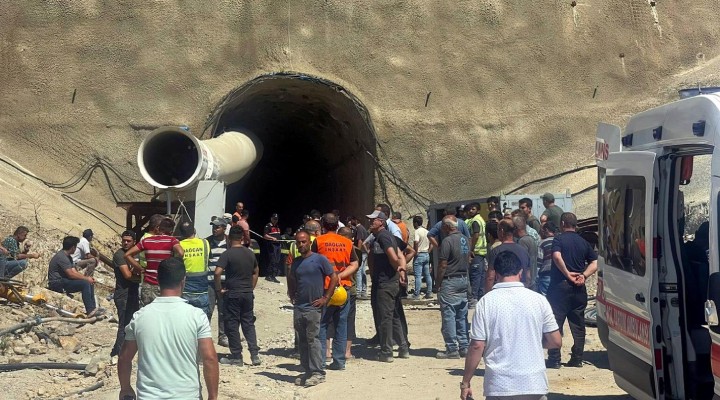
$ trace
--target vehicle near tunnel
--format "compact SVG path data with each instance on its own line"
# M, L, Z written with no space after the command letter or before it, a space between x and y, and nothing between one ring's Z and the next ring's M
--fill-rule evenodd
M599 336L607 351L610 367L619 386L637 399L707 399L720 396L720 328L716 307L720 302L720 95L702 94L645 111L631 117L623 133L618 126L601 123L598 127L596 141L596 158L598 169L598 211L599 263L597 301L598 306L597 323Z

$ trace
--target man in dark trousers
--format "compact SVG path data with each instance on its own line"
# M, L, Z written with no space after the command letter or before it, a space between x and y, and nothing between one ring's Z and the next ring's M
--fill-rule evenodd
M215 290L218 297L223 296L225 333L228 338L231 355L220 359L220 363L243 366L242 347L239 331L240 326L247 341L252 365L260 365L255 325L254 306L254 296L253 291L256 285L259 274L259 268L253 252L243 244L243 231L241 227L235 226L230 229L230 248L221 254L215 269ZM226 278L224 287L221 278L224 273Z
M553 240L552 253L553 265L547 297L561 331L567 317L574 343L571 349L571 357L565 366L572 367L582 367L582 361L585 339L585 329L584 316L587 303L587 290L585 285L586 279L597 271L597 255L589 243L576 232L577 218L573 213L567 212L560 215L562 234L557 236ZM547 368L560 368L561 355L559 349L548 350L548 360L546 364Z
M121 235L121 248L116 251L113 256L113 269L116 281L115 290L113 295L113 299L117 309L118 329L115 343L111 351L111 357L118 355L125 337L125 327L131 320L134 314L139 308L139 284L141 271L133 269L127 265L124 256L127 251L135 245L136 241L136 233L130 230L126 230Z
M265 279L276 284L281 282L276 278L282 267L282 259L280 238L282 234L280 227L278 225L278 214L273 212L270 222L264 226L264 238L266 241L266 248L268 252L268 267Z
M295 330L298 334L298 344L300 356L300 360L304 373L297 377L295 384L299 386L313 386L325 381L325 372L323 368L323 356L321 342L319 337L321 316L324 308L333 294L335 288L339 282L337 274L326 257L312 252L310 235L307 231L301 230L295 236L297 248L301 256L293 260L288 276L288 294L294 306L293 318ZM330 277L330 283L326 289L324 286L326 277Z

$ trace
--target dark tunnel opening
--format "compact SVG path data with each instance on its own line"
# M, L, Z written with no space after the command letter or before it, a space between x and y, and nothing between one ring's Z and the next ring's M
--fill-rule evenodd
M143 160L151 160L153 162L143 163L148 175L158 183L164 185L169 186L182 184L192 177L197 168L199 157L198 150L193 140L184 135L160 134L152 138L145 146L143 150Z
M248 131L254 133L264 145L263 158L246 177L228 187L226 210L233 213L236 201L242 201L250 212L250 228L261 234L272 213L278 212L280 228L292 227L294 232L302 223L302 216L315 208L324 213L338 208L344 221L348 215L368 213L373 208L374 192L374 177L375 133L367 111L360 101L342 87L323 79L293 74L276 74L258 77L230 93L219 106L213 136L232 130Z

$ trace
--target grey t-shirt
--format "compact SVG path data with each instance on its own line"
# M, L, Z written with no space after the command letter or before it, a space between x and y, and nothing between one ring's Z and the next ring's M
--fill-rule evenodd
M522 246L516 243L504 243L492 249L488 254L487 262L488 260L488 269L494 269L494 263L496 256L502 252L509 251L513 253L517 256L521 263L521 267L524 271L528 270L530 263L530 257L526 249ZM525 283L525 273L523 273L521 277L521 281Z
M444 276L448 277L459 274L467 274L469 267L469 260L470 244L469 239L458 231L454 231L446 237L441 243L440 260L447 260L448 264Z
M542 215L546 215L549 221L552 221L557 227L561 227L560 219L563 212L563 211L559 206L553 205L545 210Z
M61 250L54 255L50 261L49 265L48 274L48 282L49 286L55 284L61 283L62 279L68 277L65 271L70 268L74 268L71 257Z
M530 258L529 265L531 276L534 280L537 274L537 268L536 257L535 257L538 253L538 247L537 243L533 237L529 235L526 235L518 239L518 245L522 246L526 250L528 255Z
M323 296L325 277L331 275L334 271L333 267L325 256L313 252L309 257L305 258L301 257L296 258L292 263L290 272L295 279L296 284L295 303L295 308L304 310L315 309L312 302Z

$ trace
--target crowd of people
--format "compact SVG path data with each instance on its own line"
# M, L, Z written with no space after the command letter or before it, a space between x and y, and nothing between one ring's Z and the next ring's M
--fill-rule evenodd
M324 382L326 369L344 370L352 355L352 343L356 339L355 316L358 299L370 300L376 334L365 343L379 348L375 358L382 363L411 357L408 327L401 298L432 299L437 292L444 348L435 355L440 359L466 359L460 398L471 398L470 381L481 358L485 359L484 395L489 397L520 396L541 399L549 391L544 368L561 368L561 329L567 318L574 342L566 367L582 367L585 332L584 311L587 304L586 280L598 268L593 247L576 233L577 217L555 205L552 193L542 197L545 210L539 218L532 214L532 199L521 199L518 210L498 210L499 198L490 196L482 213L480 203L468 204L461 209L449 208L435 225L425 227L422 215L412 216L412 235L398 212L392 212L388 204L379 204L365 217L350 216L343 223L338 210L324 214L313 209L296 232L280 229L278 215L273 213L260 238L269 256L265 279L274 283L281 274L287 277L287 297L292 304L296 351L304 372L294 382L307 388ZM251 238L247 211L239 201L235 213L211 218L212 235L198 239L192 222L176 222L168 216L153 215L143 236L129 230L120 235L122 245L112 257L116 282L113 297L117 309L118 331L110 356L117 356L122 395L136 395L129 383L133 357L139 353L137 390L149 398L161 392L181 396L200 393L198 362L202 363L209 399L217 398L218 364L243 365L243 339L248 347L251 365L261 365L256 335L253 291L260 276L257 241ZM63 293L81 292L87 315L101 315L104 311L95 305L93 272L98 264L98 254L91 247L93 232L86 229L81 238L67 236L48 267L48 289ZM20 248L29 230L21 226L0 245L0 275L10 279L27 267L27 259L38 257L28 241ZM229 354L220 357L216 354L210 327L214 313L218 324L218 345L229 348ZM431 266L430 253L437 252L439 263ZM469 308L476 309L471 326L468 322ZM414 285L408 287L409 268L414 276ZM550 349L545 361L543 347Z

